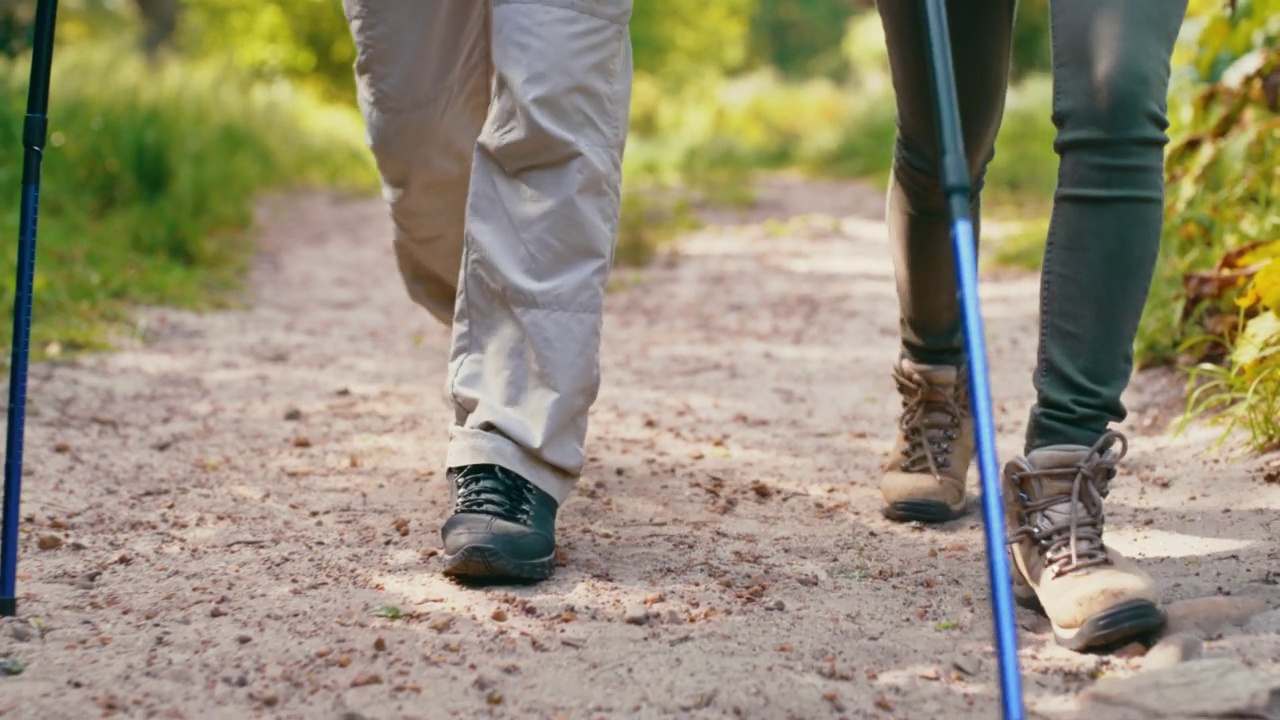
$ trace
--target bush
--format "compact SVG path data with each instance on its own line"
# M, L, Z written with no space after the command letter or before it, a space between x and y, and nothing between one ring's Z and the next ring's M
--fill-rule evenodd
M43 166L32 346L37 352L104 347L112 326L125 322L131 305L162 304L191 308L218 307L233 301L253 244L242 232L251 223L254 197L265 189L315 184L367 190L376 183L358 119L352 110L327 107L282 83L253 82L226 66L177 62L152 67L136 56L128 47L98 45L59 47L52 80L49 141ZM0 225L11 229L3 234L0 297L12 313L22 147L19 122L0 124ZM21 59L0 66L0 116L17 119L24 115L28 60Z
M1206 415L1225 421L1228 429L1243 425L1256 449L1273 448L1280 439L1280 326L1277 315L1280 306L1280 204L1280 58L1280 0L1242 1L1233 16L1208 3L1193 3L1192 17L1175 63L1179 68L1171 111L1173 143L1168 153L1166 218L1159 265L1136 345L1138 362L1144 366L1177 361L1191 366L1187 418Z

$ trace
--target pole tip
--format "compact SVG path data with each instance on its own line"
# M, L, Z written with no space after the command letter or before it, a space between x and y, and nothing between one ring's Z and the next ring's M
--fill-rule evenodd
M17 614L17 607L16 598L0 598L0 617L15 617Z

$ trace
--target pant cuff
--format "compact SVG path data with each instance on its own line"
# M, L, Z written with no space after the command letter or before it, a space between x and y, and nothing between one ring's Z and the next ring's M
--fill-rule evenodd
M449 468L475 464L495 464L518 474L549 495L560 505L572 492L577 478L561 471L532 456L523 448L499 434L454 426L451 431L451 439L446 462Z

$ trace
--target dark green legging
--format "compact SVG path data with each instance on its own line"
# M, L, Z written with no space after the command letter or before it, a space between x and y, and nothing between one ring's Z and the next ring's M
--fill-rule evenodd
M1126 416L1121 397L1131 373L1133 341L1150 284L1159 245L1163 204L1163 157L1170 56L1185 13L1186 0L1050 0L1053 64L1053 117L1060 168L1043 267L1038 360L1034 378L1037 396L1027 431L1027 450L1057 444L1091 444L1114 422ZM889 226L894 245L904 354L917 362L962 364L963 344L948 219L938 179L934 107L919 0L880 0L878 5L888 41L899 126L889 198ZM980 190L1003 114L1010 58L1015 0L949 0L951 39L967 156L974 188L973 215L978 218Z

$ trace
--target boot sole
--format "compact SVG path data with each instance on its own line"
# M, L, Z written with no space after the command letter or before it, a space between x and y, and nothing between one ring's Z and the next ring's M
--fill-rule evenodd
M1076 652L1082 652L1118 648L1131 642L1149 637L1162 630L1166 623L1166 613L1148 600L1132 600L1089 618L1078 628L1062 628L1051 621L1055 641L1061 646ZM1019 605L1048 616L1033 593L1030 597L1017 596L1016 600Z
M513 559L492 546L471 545L463 548L456 554L443 556L444 565L443 573L448 576L472 582L500 583L505 582L536 582L550 578L554 571L554 555L539 559L526 561Z
M899 522L919 522L931 524L942 523L957 519L965 514L967 503L959 511L940 501L922 500L895 501L883 508L882 513L887 519Z

